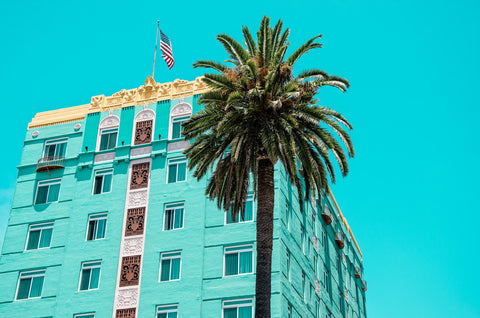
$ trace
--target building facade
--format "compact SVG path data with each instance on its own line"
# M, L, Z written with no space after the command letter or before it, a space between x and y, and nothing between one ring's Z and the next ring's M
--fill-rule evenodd
M25 138L16 187L0 260L0 311L4 317L61 317L106 318L155 317L159 318L186 317L252 318L253 314L255 287L255 235L256 203L252 194L247 202L245 217L234 220L205 196L206 179L199 182L187 171L186 160L182 153L187 144L181 137L181 123L202 107L196 101L207 89L200 79L159 84L149 76L144 85L134 89L121 91L111 96L93 96L90 104L36 114L29 126ZM332 317L366 318L362 255L354 237L332 194L326 193L320 198L312 197L301 214L296 191L288 181L282 168L277 165L275 175L275 201L272 276L272 317Z

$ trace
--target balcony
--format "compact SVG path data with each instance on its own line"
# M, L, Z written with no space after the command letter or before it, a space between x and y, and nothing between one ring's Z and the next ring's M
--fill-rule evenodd
M51 156L49 157L44 157L38 160L37 164L37 168L36 171L39 172L48 171L58 169L63 169L65 166L65 157L61 156Z
M338 248L341 249L345 248L344 247L344 234L342 232L338 231L335 234L335 243L336 243Z
M355 266L355 278L360 278L361 276L361 270L359 266Z
M362 282L362 289L364 292L367 291L367 283L364 279Z
M321 216L324 221L326 225L328 225L332 223L332 218L330 209L326 206L325 205L322 209L322 211Z

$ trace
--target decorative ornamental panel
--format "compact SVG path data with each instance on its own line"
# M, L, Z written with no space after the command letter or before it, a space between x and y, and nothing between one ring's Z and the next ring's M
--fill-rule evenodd
M129 256L143 254L143 248L144 244L143 241L143 237L139 236L135 237L127 238L126 237L123 243L123 251L122 255L125 256Z
M119 290L117 298L117 303L116 308L126 308L124 307L130 308L133 306L137 306L138 300L138 294L139 290L137 286L132 288Z
M136 123L136 129L135 136L134 145L138 145L145 144L151 142L152 138L152 128L153 120L149 120L145 121L141 121Z
M120 287L131 286L138 285L139 283L140 265L141 261L141 255L136 256L122 257L122 262L120 282Z
M116 318L135 318L136 316L136 308L131 308L129 309L120 309L116 311Z
M146 206L147 204L147 198L148 190L142 190L144 191L140 191L132 192L128 193L128 207L133 207Z
M131 190L136 189L144 188L148 187L149 167L150 164L147 162L148 163L144 163L136 164L132 165L132 171L130 187Z
M141 207L139 208L134 208L128 209L127 214L127 223L125 229L125 236L139 235L143 234L144 230L145 207Z

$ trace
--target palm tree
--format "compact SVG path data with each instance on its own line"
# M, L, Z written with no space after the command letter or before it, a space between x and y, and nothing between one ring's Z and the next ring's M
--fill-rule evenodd
M329 108L317 106L315 96L321 86L333 86L344 92L350 84L346 80L317 69L303 71L294 78L293 67L301 56L313 49L322 47L316 41L321 35L313 37L287 57L289 29L283 31L280 19L274 27L270 27L268 17L263 17L255 42L247 27L242 27L245 47L226 34L221 34L216 37L229 55L228 65L212 61L200 60L193 67L211 68L219 73L205 74L203 81L212 89L200 97L199 101L205 108L194 115L184 125L183 135L192 143L185 151L189 169L194 171L194 176L201 180L209 171L213 171L205 192L211 200L216 199L218 207L226 211L230 210L233 218L244 214L248 191L251 181L258 204L256 229L257 247L255 317L270 317L271 275L274 199L274 166L279 160L286 171L291 183L296 186L301 207L313 190L320 196L321 189L328 189L327 175L335 182L334 167L330 158L330 151L337 161L341 172L344 176L348 173L347 156L341 144L346 148L348 156L354 156L354 151L350 138L344 127L351 129L350 123L339 113Z

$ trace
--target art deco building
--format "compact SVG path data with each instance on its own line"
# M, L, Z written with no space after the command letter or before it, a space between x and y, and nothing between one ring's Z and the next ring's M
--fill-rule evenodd
M206 180L198 181L188 172L182 150L188 145L182 138L180 124L201 108L197 103L198 97L207 90L200 79L159 84L149 77L143 86L118 92L111 96L93 96L89 104L40 113L33 118L26 133L14 196L0 261L0 311L3 317L119 318L142 317L162 318L185 317L252 318L253 314L255 283L255 235L256 203L251 195L245 217L234 220L205 197ZM354 237L333 196L328 193L305 204L304 212L300 213L296 192L289 183L281 167L276 167L274 233L272 269L272 317L366 317L362 256Z

